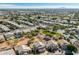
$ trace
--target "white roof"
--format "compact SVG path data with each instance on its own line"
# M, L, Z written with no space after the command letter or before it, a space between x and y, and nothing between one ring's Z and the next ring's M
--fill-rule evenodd
M0 40L3 39L5 39L3 35L0 35Z
M62 33L66 32L64 31L66 30L59 30L61 29L57 30L57 32Z
M19 45L21 46L17 46L16 45L15 50L23 51L21 50L27 50L27 51L32 49L26 45Z
M15 53L13 49L11 49L9 50L2 51L1 50L0 55L15 55Z
M30 49L27 45L21 45L23 49L31 50Z
M18 29L13 32L18 33L22 32L22 30Z

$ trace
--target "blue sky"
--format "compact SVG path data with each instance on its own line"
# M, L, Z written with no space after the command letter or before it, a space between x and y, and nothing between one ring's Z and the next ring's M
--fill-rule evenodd
M19 6L45 6L56 5L64 5L64 3L5 3L8 4L13 4Z
M63 8L61 7L68 8L79 8L79 3L0 3L0 8Z

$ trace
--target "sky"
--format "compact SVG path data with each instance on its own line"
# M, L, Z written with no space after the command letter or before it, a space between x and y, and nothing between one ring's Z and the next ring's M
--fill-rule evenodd
M22 8L26 9L24 8L79 8L79 3L0 3L0 8L4 9L7 8L18 8L18 9Z

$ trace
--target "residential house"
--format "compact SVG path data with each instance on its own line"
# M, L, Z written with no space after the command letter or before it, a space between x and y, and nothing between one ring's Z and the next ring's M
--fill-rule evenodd
M0 55L15 55L15 51L12 49L5 49L7 50L0 51Z
M26 55L30 53L31 49L31 48L26 45L18 45L20 46L15 46L14 48L17 53L17 54L22 55Z
M0 35L0 42L6 41L5 40L5 39L3 35Z
M36 51L36 53L41 53L45 52L45 45L41 42L34 42L33 45L35 47L32 49Z

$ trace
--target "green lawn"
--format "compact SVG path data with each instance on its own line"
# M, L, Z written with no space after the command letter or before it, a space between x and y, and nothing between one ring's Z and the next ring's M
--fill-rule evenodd
M51 37L54 36L58 37L62 36L62 34L57 32L50 32L46 30L43 30L42 33L46 35Z

